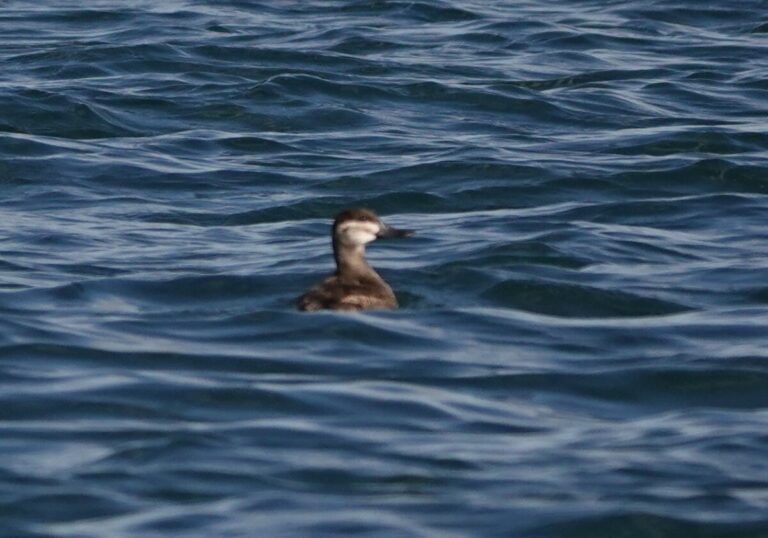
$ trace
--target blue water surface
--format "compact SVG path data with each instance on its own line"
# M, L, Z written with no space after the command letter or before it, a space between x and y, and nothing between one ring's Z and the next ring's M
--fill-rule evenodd
M763 0L561 0L91 1L0 1L0 537L492 537L555 538L768 537L768 7ZM306 314L294 310L294 298L332 268L328 228L336 211L355 206L373 207L392 224L418 230L415 238L372 245L369 258L397 292L402 308L396 312Z

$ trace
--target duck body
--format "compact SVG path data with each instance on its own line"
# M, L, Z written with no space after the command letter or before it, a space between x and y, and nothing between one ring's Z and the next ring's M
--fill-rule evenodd
M328 277L307 291L299 300L299 310L314 311L326 309L351 311L373 309L396 309L399 305L391 288L382 278L374 279L363 278L357 279L344 278L335 274Z
M374 269L370 266L365 258L365 244L380 238L406 237L414 233L408 230L399 230L385 225L373 211L366 209L350 209L337 214L332 230L332 241L336 268L335 272L311 288L298 299L298 309L305 311L330 310L353 311L376 309L398 309L398 302L392 289Z

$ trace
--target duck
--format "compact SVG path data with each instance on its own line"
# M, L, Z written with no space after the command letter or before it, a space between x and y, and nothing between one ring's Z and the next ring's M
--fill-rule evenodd
M401 238L412 236L415 231L395 228L385 224L373 210L365 208L351 208L336 214L332 228L332 245L336 266L336 271L312 287L298 299L297 308L302 311L334 310L343 311L356 311L380 309L396 309L400 306L392 289L377 272L370 266L365 257L366 245L378 239Z

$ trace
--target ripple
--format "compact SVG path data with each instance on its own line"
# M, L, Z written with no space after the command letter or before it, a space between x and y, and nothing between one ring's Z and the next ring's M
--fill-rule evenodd
M544 537L559 536L565 534L588 535L592 532L606 530L616 532L627 532L645 534L649 532L670 534L687 533L693 533L709 537L724 537L737 533L741 536L755 538L761 536L763 525L759 523L732 523L716 524L692 521L681 518L659 516L649 513L624 513L590 517L548 526L540 529L532 535Z
M485 292L484 296L501 305L549 315L572 317L630 317L667 315L688 310L686 306L615 290L602 290L589 287L527 281L507 281L496 285Z
M16 95L13 99L5 100L0 94L0 106L10 111L3 121L9 122L12 132L78 139L109 138L124 136L130 136L136 132L109 116L109 112L97 106L76 98L38 90L30 90L21 95Z
M646 535L764 536L766 498L766 248L765 23L758 0L729 6L669 2L484 3L437 0L294 4L230 0L164 5L143 1L124 6L105 0L86 7L49 2L0 12L0 186L0 445L10 457L0 461L1 536L463 535L555 536ZM371 244L368 258L399 296L401 309L388 312L306 314L294 310L294 298L333 267L328 234L335 212L358 204L373 207L390 223L419 231L411 240Z

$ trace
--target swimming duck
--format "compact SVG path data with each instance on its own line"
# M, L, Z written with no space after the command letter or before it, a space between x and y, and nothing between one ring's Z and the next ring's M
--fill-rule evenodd
M398 229L385 225L372 209L356 208L343 211L336 216L332 229L332 242L336 268L335 272L307 291L298 301L298 309L306 311L314 311L324 309L352 311L375 309L393 309L398 308L397 300L391 288L368 263L365 258L365 245L379 238L400 238L412 235L414 231Z

